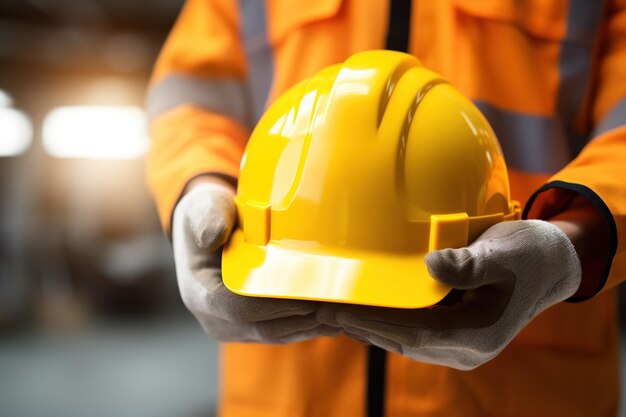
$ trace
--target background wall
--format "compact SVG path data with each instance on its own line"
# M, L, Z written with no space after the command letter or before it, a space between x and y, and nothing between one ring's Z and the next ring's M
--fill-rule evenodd
M143 102L151 67L183 0L0 0L0 415L9 417L150 416L213 416L216 393L216 343L206 337L179 300L169 242L163 236L144 182L142 157L147 143Z

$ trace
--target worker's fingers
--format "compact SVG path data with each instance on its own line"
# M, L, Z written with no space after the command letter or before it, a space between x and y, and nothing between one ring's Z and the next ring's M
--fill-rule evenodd
M347 318L343 324L351 327L346 328L346 334L354 334L361 340L365 340L370 344L378 346L388 351L408 356L415 360L433 364L444 365L459 369L472 369L493 358L499 353L508 342L508 333L500 331L496 325L491 332L489 328L483 329L432 329L412 328L408 329L395 326L382 330L379 326L372 326L359 319L354 322Z
M388 339L382 336L377 335L361 329L355 328L347 328L343 330L345 335L364 344L376 346L390 352L401 354L403 353L402 348L400 344L394 341Z
M383 325L392 324L408 327L441 328L468 328L488 326L500 317L507 305L513 291L514 285L500 287L494 286L487 286L479 289L464 292L462 301L450 306L444 306L436 305L430 308L414 309L400 309L329 303L320 303L317 309L318 320L329 325L342 325L341 320L346 317L352 317L379 322Z
M189 274L182 272L178 272L179 286L182 298L185 304L196 316L201 315L207 318L213 318L235 323L256 322L294 316L304 316L315 312L318 303L307 301L248 297L238 295L227 289L222 282L221 271L216 268L205 268Z
M195 240L187 233L179 228L174 228L173 233L173 242L177 275L181 296L185 305L200 319L214 318L234 323L254 322L298 315L301 316L310 314L315 311L317 303L304 301L290 300L265 299L240 296L229 291L223 284L220 270L221 256L220 250L208 253L197 249ZM181 218L175 217L175 222L180 222Z
M351 332L351 329L341 329L343 330L343 334L354 340L358 341L366 345L370 345L372 344L367 338L360 335L358 331L356 332ZM390 349L385 349L388 350Z
M260 322L234 324L226 321L215 319L209 322L199 321L205 332L217 340L226 342L230 341L243 342L270 343L288 343L297 342L317 337L330 337L335 336L341 332L340 329L318 323L313 314L306 316L298 316Z
M494 287L487 287L467 293L464 301L451 307L439 306L428 309L406 310L357 306L345 306L329 304L322 304L317 308L318 321L334 326L340 326L348 332L353 332L357 329L383 338L402 346L418 346L422 344L434 345L444 341L449 344L460 343L461 333L468 329L473 331L490 328L502 317L512 294L512 288L502 289Z
M220 281L216 289L207 295L205 300L207 309L216 317L233 323L256 322L294 316L303 316L311 314L315 312L319 303L310 301L265 298L249 297L236 294L227 289L223 284L220 276Z
M254 323L256 335L259 341L264 341L270 343L288 343L301 341L317 337L330 336L335 336L341 332L341 328L320 324L313 313L306 316L295 316L261 322Z
M414 346L416 342L418 333L421 329L412 323L408 323L402 318L393 319L385 315L369 315L357 314L353 311L339 311L335 317L335 325L341 326L348 332L365 336L371 341L371 336L374 335L379 338L382 338L401 346ZM436 332L446 330L441 324L431 325L427 330Z
M368 333L367 331L359 329L349 329L346 334L366 344L377 346L387 351L403 355L409 356L415 361L444 366L462 370L471 370L484 363L496 355L478 353L471 347L459 345L451 345L445 346L441 345L425 346L418 348L413 348L401 345L396 342L375 334Z

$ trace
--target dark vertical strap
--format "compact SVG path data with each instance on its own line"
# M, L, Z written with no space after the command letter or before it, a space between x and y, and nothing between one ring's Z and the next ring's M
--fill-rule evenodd
M366 398L367 404L367 417L382 417L384 413L385 373L386 375L386 352L381 348L374 346L368 346L368 352L367 375L368 373Z
M366 409L367 417L383 417L384 413L386 362L387 358L386 351L375 346L368 346L367 365ZM411 15L411 0L389 0L390 4L387 36L385 48L389 50L394 50L408 53Z
M575 121L592 87L592 70L594 48L597 44L601 26L607 4L606 0L570 0L568 11L566 32L562 41L559 59L559 74L560 82L557 100L557 113L562 119L567 134L571 144L572 158L579 153L590 138L587 132L579 132L575 127Z
M388 25L388 30L385 49L404 52L408 52L411 14L411 0L390 0L390 5Z
M375 346L368 346L366 406L367 417L383 417L384 413L384 404L386 364L387 356L385 351ZM411 0L389 0L390 4L387 36L385 48L389 50L394 50L404 52L408 52L409 42L411 11Z

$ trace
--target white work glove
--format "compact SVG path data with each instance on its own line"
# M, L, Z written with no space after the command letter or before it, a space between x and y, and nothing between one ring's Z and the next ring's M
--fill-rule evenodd
M172 233L175 263L180 292L184 303L197 319L207 334L221 341L276 343L294 342L316 337L337 334L340 330L317 322L316 309L320 303L304 301L255 298L236 295L224 286L221 275L221 246L228 240L236 220L236 209L233 199L234 193L232 189L218 184L208 183L195 186L179 202L174 213Z
M326 304L317 311L320 321L343 328L345 333L357 339L406 356L418 361L442 365L464 370L472 369L496 357L507 345L537 314L555 304L572 296L578 289L581 279L581 265L572 243L559 228L545 221L529 220L498 223L489 229L468 247L435 251L427 255L425 262L431 275L439 281L456 289L465 290L462 301L450 307L438 305L427 309L410 310Z

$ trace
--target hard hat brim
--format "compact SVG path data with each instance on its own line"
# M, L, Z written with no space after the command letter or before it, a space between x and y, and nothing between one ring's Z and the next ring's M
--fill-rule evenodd
M246 296L272 298L297 299L411 309L431 306L442 300L451 289L434 280L428 273L424 260L425 253L411 254L395 254L332 248L326 254L323 247L307 247L300 242L279 242L271 241L265 246L245 242L242 230L236 229L223 250L222 263L222 275L225 286L234 293Z

